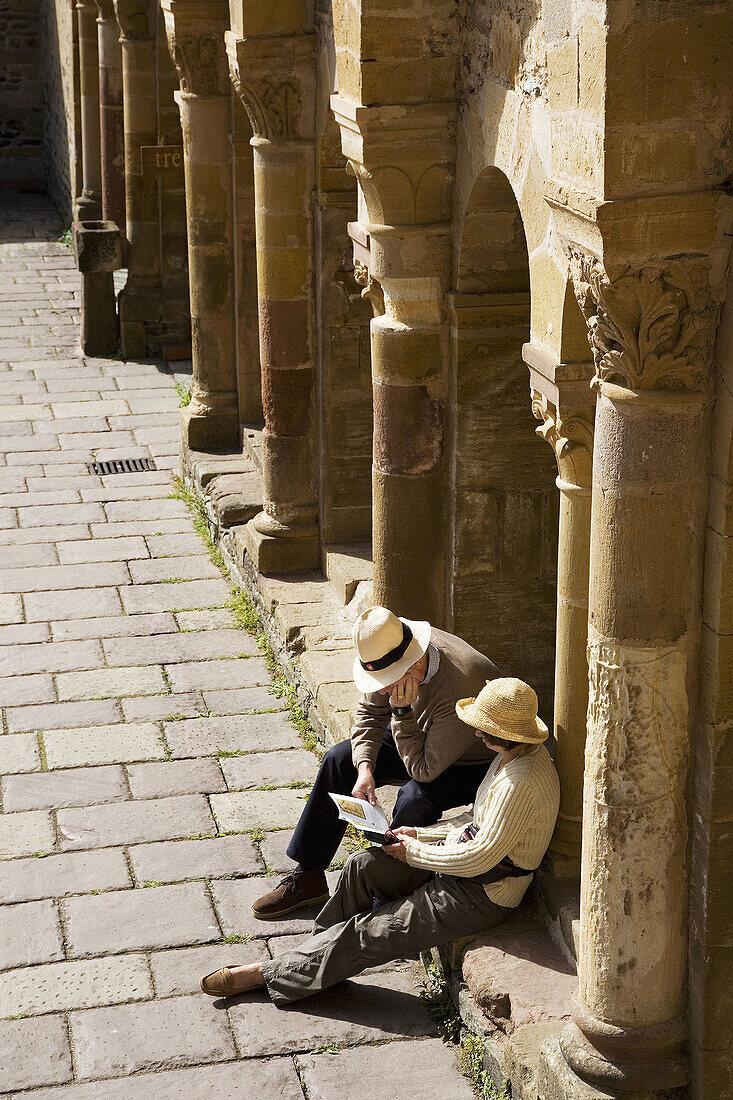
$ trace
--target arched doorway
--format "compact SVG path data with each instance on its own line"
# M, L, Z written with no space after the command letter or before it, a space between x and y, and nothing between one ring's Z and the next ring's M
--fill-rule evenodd
M544 718L551 721L554 672L558 513L557 471L552 451L538 438L530 401L527 369L522 360L522 344L529 339L530 296L528 252L520 210L507 176L491 166L475 182L465 213L456 261L451 326L453 386L451 409L454 462L452 475L453 541L449 588L453 629L494 660L504 673L520 676L536 688Z

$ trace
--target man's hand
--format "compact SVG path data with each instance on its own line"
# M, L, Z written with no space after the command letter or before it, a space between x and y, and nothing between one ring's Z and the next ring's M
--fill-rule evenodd
M358 767L358 775L356 783L351 792L353 796L368 802L373 806L376 805L376 790L373 776L372 765L367 762L361 762Z
M417 699L420 680L408 674L392 686L389 698L390 706L394 708L401 707L412 706Z

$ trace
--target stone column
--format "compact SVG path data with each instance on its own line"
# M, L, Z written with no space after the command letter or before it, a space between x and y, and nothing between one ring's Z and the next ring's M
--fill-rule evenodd
M115 17L113 0L96 0L98 15L97 21L99 68L99 104L100 114L102 215L105 220L115 222L124 236L125 229L124 129L122 77L122 52L120 42L120 31Z
M76 202L76 220L99 220L102 216L99 77L99 67L96 20L97 10L93 0L77 0L76 7L78 26L81 110L82 154L82 170L83 190Z
M449 335L443 298L450 252L447 231L442 227L410 231L368 225L371 242L370 271L384 292L384 313L371 321L371 347L374 421L372 489L373 509L374 600L398 614L442 623L445 610L445 530L447 522L444 439L448 379Z
M557 603L554 710L555 765L562 785L560 810L548 857L554 875L573 876L580 873L584 765L588 695L587 637L594 407L589 382L593 370L589 364L555 364L544 354L525 344L524 357L529 366L533 414L542 422L536 432L552 446L558 466L557 486L560 491L558 546Z
M588 645L590 687L584 797L579 995L572 1028L561 1037L560 1047L572 1071L596 1088L644 1093L683 1086L689 1077L684 1055L686 986L687 835L686 792L699 628L702 542L706 493L707 330L710 310L706 273L673 266L630 272L610 283L598 265L585 258L576 285L589 325L598 393L595 424Z
M226 34L232 79L247 109L253 130L255 220L262 398L265 426L263 434L263 511L248 524L246 550L259 573L278 573L317 568L321 563L316 481L317 459L313 341L312 206L315 176L314 107L315 70L313 34L242 40Z
M119 296L120 336L123 358L143 357L160 346L152 330L160 320L160 259L158 181L156 175L144 173L140 148L157 145L156 42L157 7L154 0L115 0L115 10L121 33L123 80L127 260L127 282Z
M179 76L181 89L175 97L180 109L183 136L193 371L192 400L182 414L186 445L196 451L236 450L239 444L239 420L237 404L235 294L234 282L233 193L230 134L231 122L231 93L223 37L228 21L228 5L217 0L202 4L194 0L162 0L170 52Z

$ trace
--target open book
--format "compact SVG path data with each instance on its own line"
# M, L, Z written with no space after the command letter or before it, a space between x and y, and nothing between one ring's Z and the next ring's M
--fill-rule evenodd
M339 818L351 824L361 831L367 839L379 844L386 844L393 843L396 839L390 831L387 820L380 806L373 806L367 801L351 796L346 796L329 792L329 795L336 805L339 812Z

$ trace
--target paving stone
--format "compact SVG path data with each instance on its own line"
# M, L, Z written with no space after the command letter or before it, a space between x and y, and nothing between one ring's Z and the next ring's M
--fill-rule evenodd
M126 956L112 956L107 958L50 963L30 969L13 970L0 974L0 1014L5 1017L21 1015L31 1016L131 1001L146 1000L154 995L145 955L133 954Z
M0 584L6 592L17 592L26 593L34 591L49 592L74 588L102 588L109 586L130 584L130 580L127 566L121 562L96 563L73 565L54 565L0 570Z
M285 788L265 791L251 790L241 793L213 794L210 800L213 813L221 832L242 831L254 828L270 828L295 826L305 805L308 791L292 790Z
M157 726L151 723L123 723L117 724L56 730L45 733L43 738L48 766L53 769L85 765L97 765L152 760L161 760L165 758L165 749Z
M68 541L58 548L59 559L62 564L71 564L109 562L120 562L149 557L147 546L143 538L133 536L126 538L118 538L72 541Z
M216 833L215 825L205 798L200 795L187 795L176 797L61 810L57 814L62 850L69 850L131 844Z
M161 669L155 665L145 667L105 668L90 671L62 673L56 678L60 700L91 699L99 697L150 695L165 691L166 685Z
M107 661L113 666L138 665L145 662L167 665L176 662L192 662L199 663L212 658L238 657L241 653L255 655L259 653L253 639L239 630L231 629L183 634L173 634L153 635L142 638L114 638L104 641L103 646ZM188 684L189 688L197 688L195 684Z
M0 911L0 970L63 959L64 951L60 924L55 902L47 899L15 905L4 905Z
M47 641L49 637L49 628L47 623L19 623L0 627L0 646L29 644Z
M0 815L0 859L52 851L55 845L55 835L50 814L41 810Z
M0 648L0 675L11 677L40 672L53 673L70 670L97 668L104 660L101 644L94 640L20 645Z
M32 543L25 545L21 551L14 547L6 547L0 550L0 569L4 570L15 567L21 564L25 567L38 566L50 566L58 563L55 547L53 543ZM0 506L5 507L5 501L0 498Z
M303 749L277 752L251 754L247 756L222 759L221 765L229 790L247 790L264 787L287 787L295 782L304 782L310 787L317 771L318 763L313 754Z
M106 506L106 515L109 522L142 521L148 521L154 525L161 519L181 518L189 516L185 503L176 499L160 500L147 501L117 502L111 503Z
M106 724L118 722L122 717L119 704L113 699L78 702L54 703L22 706L8 708L6 715L9 731L64 729L91 722L98 724Z
M269 869L278 873L283 873L294 869L294 861L287 856L286 851L292 835L291 829L266 832L260 846L263 858ZM348 853L343 844L338 848L334 858L334 862L344 862L348 857Z
M35 544L40 541L55 542L64 541L68 539L79 540L90 537L88 526L77 524L46 527L20 528L12 530L0 531L0 545L18 545Z
M0 768L4 774L39 771L41 766L37 737L33 734L20 734L15 733L0 736Z
M54 525L89 523L93 521L100 521L105 518L102 506L96 503L75 503L71 504L45 505L18 508L18 516L20 527L36 528Z
M52 772L8 776L2 780L3 806L5 813L20 810L55 808L125 800L129 795L123 769L118 765L106 767L90 767Z
M354 1045L389 1039L436 1035L437 1028L424 1001L420 997L412 974L399 971L374 973L356 978L289 1006L286 1013L277 1008L264 993L250 997L247 1001L230 1005L230 1016L238 1046L252 1057L307 1051L336 1043ZM425 1082L423 1062L422 1088L424 1097Z
M284 697L278 698L267 685L246 688L237 688L203 691L203 699L207 708L212 714L221 715L239 715L247 712L280 711L288 709Z
M0 707L19 705L35 702L46 702L55 699L55 693L51 676L42 674L14 676L0 678Z
M313 921L320 907L305 907L277 921L260 921L252 913L251 906L261 896L273 888L277 880L271 876L244 879L212 881L211 889L221 928L224 936L243 935L254 938L262 938L280 934L312 933ZM338 879L338 873L326 872L329 886L332 891Z
M211 580L182 582L171 584L156 584L128 586L121 594L126 613L173 611L226 605L229 600L229 590L224 580Z
M66 621L55 621L51 624L54 640L90 638L105 638L147 635L177 632L176 619L169 613L154 614L104 616Z
M175 577L183 579L198 579L221 578L221 572L210 560L207 555L199 551L199 553L186 556L168 557L131 562L130 571L134 583L152 583L164 581L171 577Z
M165 667L172 690L176 691L247 687L262 684L269 684L270 678L263 658L253 656L245 659L238 658L230 659L191 661Z
M178 694L171 694L136 697L122 700L121 705L125 718L130 721L169 721L182 715L186 717L198 717L205 713L207 709L200 694L193 692Z
M174 758L205 756L220 753L258 752L277 749L298 748L301 744L298 734L288 718L281 714L254 714L250 715L190 719L164 724L165 737Z
M19 595L10 595L0 594L0 623L4 625L12 623L20 623L23 619L23 607L21 599Z
M43 1018L0 1022L0 1092L4 1094L16 1089L28 1089L46 1085L60 1084L72 1080L72 1067L66 1022L59 1016L48 1016Z
M366 1046L325 1054L305 1054L296 1056L296 1062L310 1100L372 1100L377 1082L381 1096L386 1100L424 1100L426 1095L454 1100L474 1100L475 1095L469 1083L458 1071L455 1054L438 1039L392 1042L374 1047Z
M0 496L0 506L9 508L54 505L72 504L80 500L80 495L78 491L58 488L51 489L47 484L43 490L32 492L25 484L22 489L13 493L5 492Z
M106 522L93 522L90 526L92 538L114 538L134 536L154 537L156 533L163 534L189 534L191 527L190 517L186 515L171 519L137 520L110 523ZM145 448L140 448L140 457L147 457ZM133 457L126 454L122 457ZM152 533L150 527L155 528Z
M127 766L127 772L131 791L134 798L141 799L160 797L179 794L223 792L227 789L218 760L206 758L188 760L168 761L161 763L146 763Z
M5 422L17 420L34 421L51 418L53 414L49 405L45 404L31 404L23 406L7 405L0 405L0 422ZM22 358L18 350L17 355L19 359Z
M131 950L180 946L220 939L220 931L205 885L201 883L186 883L181 885L169 885L106 893L100 895L69 898L62 902L69 957L108 954Z
M264 869L253 842L245 835L195 840L185 840L144 844L130 849L130 859L136 879L141 883L150 881L167 883L199 878L215 878L229 875L240 876L261 873Z
M120 400L102 400L100 401L88 401L67 403L52 403L51 407L55 418L83 418L90 417L103 418L123 415L129 411L127 402Z
M228 945L219 944L157 952L151 955L150 960L157 997L163 997L200 992L200 977L225 965L233 965L235 961L238 965L268 961L269 955L262 940Z
M181 556L187 554L200 554L202 550L202 541L196 533L182 534L151 536L146 539L151 558L156 558Z
M119 615L123 610L117 588L109 587L83 591L83 599L78 589L48 593L30 593L24 599L27 621L44 621L66 619L85 619L90 617Z
M124 853L121 849L111 849L46 856L42 858L19 859L0 862L0 897L6 902L15 902L47 898L62 897L68 894L87 893L97 890L124 889L132 884Z
M97 1009L70 1015L70 1026L77 1073L84 1078L116 1077L149 1070L180 1067L204 1062L221 1061L235 1056L235 1050L225 1013L214 1012L201 996L170 998L139 1005Z

